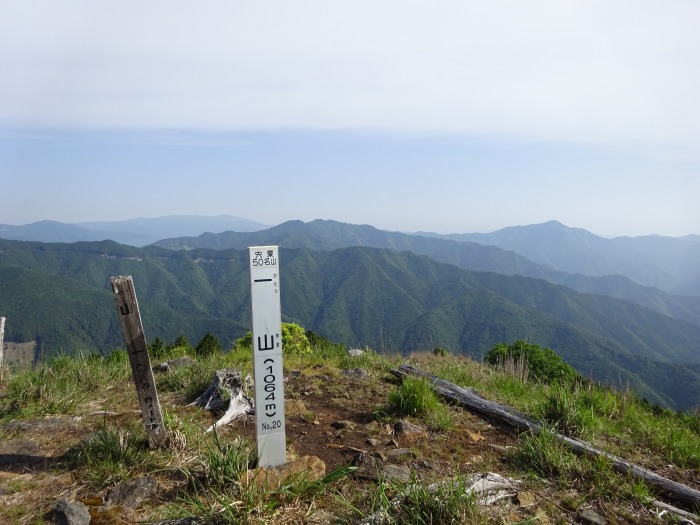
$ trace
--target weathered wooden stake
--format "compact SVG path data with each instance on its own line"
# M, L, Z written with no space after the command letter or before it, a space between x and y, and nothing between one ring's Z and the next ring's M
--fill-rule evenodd
M2 367L4 362L4 333L5 321L5 317L0 317L0 367Z
M132 278L131 276L118 276L110 279L112 285L117 313L120 319L122 332L130 362L138 396L143 419L149 442L153 446L161 444L166 432L164 422L151 366L141 318Z

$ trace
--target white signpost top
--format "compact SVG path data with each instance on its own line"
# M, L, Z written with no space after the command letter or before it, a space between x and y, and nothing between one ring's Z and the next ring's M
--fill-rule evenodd
M281 323L281 309L279 285L279 254L277 246L249 247L251 290L252 332L255 385L256 428L259 466L277 466L286 463L286 442L283 379Z

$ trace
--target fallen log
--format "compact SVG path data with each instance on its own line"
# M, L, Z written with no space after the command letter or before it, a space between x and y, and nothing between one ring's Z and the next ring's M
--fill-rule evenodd
M424 378L429 381L436 392L443 397L457 403L486 418L520 431L530 431L534 433L550 431L524 414L520 412L483 398L471 389L464 388L439 378L432 374L405 364L393 372L400 377L408 375L413 375ZM644 481L659 492L687 505L691 508L700 508L700 491L666 478L607 452L600 450L585 442L554 432L555 437L577 453L592 457L602 456L608 459L614 469L618 472Z

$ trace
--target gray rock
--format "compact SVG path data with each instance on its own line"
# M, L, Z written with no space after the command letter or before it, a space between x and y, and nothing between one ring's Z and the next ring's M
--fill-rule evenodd
M41 454L41 450L39 446L35 441L28 439L18 439L16 440L0 441L0 454L17 456L21 455L32 456L37 456Z
M383 462L386 462L390 459L381 451L377 451L379 450L375 451L372 454L373 457L377 458Z
M351 460L351 465L359 469L353 474L357 477L362 479L377 480L383 467L383 462L378 458L365 453L360 453Z
M341 420L331 423L331 427L338 429L346 429L350 430L354 429L357 425L353 422L348 420Z
M144 499L148 498L157 490L158 486L157 482L151 476L144 476L123 482L108 491L105 500L105 507L121 506L135 509L139 507Z
M44 433L52 433L58 430L75 426L76 421L71 417L58 416L60 417L52 417L44 419L24 420L17 420L8 422L5 426L8 430L17 430L25 432Z
M189 357L185 356L180 358L179 358L166 362L160 364L155 367L153 371L165 372L169 371L171 368L175 368L194 365L195 361Z
M405 420L399 420L394 427L394 432L397 434L406 434L425 433L426 429L422 427Z
M416 453L412 450L407 448L401 448L397 449L392 449L385 452L386 456L390 459L412 459L416 457Z
M606 525L607 521L605 518L594 511L590 509L584 509L579 516L579 520L583 523L590 525Z
M428 470L432 470L435 468L433 464L428 461L424 459L419 461L414 465L418 468L420 468Z
M61 499L55 505L53 513L53 521L58 525L88 525L90 522L90 515L87 506L80 502L72 502L65 499Z
M389 465L384 465L381 471L381 477L387 480L392 481L397 481L406 483L412 480L411 470L408 466L404 465L395 465L391 464Z
M351 369L346 369L342 371L343 375L350 378L360 380L364 380L370 377L369 373L363 368L349 368Z
M364 356L365 351L360 349L350 349L349 348L348 353L351 357L361 357L363 354Z

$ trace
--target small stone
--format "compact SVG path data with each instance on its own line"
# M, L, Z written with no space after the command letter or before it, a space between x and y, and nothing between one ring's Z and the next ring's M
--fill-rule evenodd
M368 438L366 441L367 444L373 447L375 447L381 444L381 441L377 439L373 438Z
M17 430L26 432L41 433L52 433L63 428L74 427L75 425L72 417L64 416L59 416L55 417L29 420L17 420L11 421L5 424L4 427L9 430Z
M381 471L381 476L385 479L390 481L409 482L411 479L411 471L409 467L405 465L385 465Z
M157 489L158 485L155 479L149 476L138 477L121 483L109 491L105 498L105 508L120 506L134 509L139 507L142 501L152 495Z
M434 470L434 465L428 461L424 459L419 461L416 464L417 467L420 468L427 470Z
M352 379L363 380L368 379L370 376L368 372L362 368L349 368L351 369L346 369L342 371L343 375Z
M399 420L394 426L394 433L397 435L401 435L407 441L411 442L428 437L427 429L404 420Z
M36 441L25 439L18 439L16 440L0 441L0 454L10 456L8 457L32 456L36 457L41 455L41 449ZM2 462L4 467L4 459Z
M408 433L423 432L425 431L425 429L408 421L404 420L399 420L394 426L394 430L396 434Z
M338 429L346 429L350 430L354 429L357 425L353 422L348 420L341 420L331 423L331 427Z
M80 502L72 502L65 499L59 500L54 508L54 522L58 525L89 525L90 521L90 514L87 506Z
M414 458L418 455L412 450L407 448L400 448L396 449L386 451L386 456L392 459L403 459Z
M284 481L293 474L300 474L305 473L306 479L309 481L316 481L322 478L326 473L326 467L325 462L315 455L303 456L296 460L288 463L281 468L281 476Z
M364 356L365 351L361 349L350 349L349 348L348 353L351 357L361 357L363 354Z
M374 480L378 479L379 473L383 466L383 462L379 459L368 454L362 453L355 456L351 461L351 465L359 469L353 474L358 478Z
M386 462L388 461L388 457L382 452L380 451L376 451L372 453L372 456L382 461L382 462Z
M186 356L162 363L154 367L154 371L163 372L167 372L171 369L188 366L191 366L195 364L195 361L189 357Z
M580 522L590 525L606 525L607 521L605 518L594 511L590 509L584 509L579 516Z
M307 414L308 410L303 401L299 399L285 399L285 412L287 416L294 415L300 415Z
M518 506L523 507L528 507L536 504L536 500L534 494L530 492L522 491L517 493Z
M246 487L252 483L255 483L267 490L275 490L279 488L283 482L293 475L300 475L305 476L307 481L315 481L321 478L325 475L326 469L325 463L316 456L303 456L296 460L287 463L279 467L261 467L247 471L242 473L240 479L242 485Z

